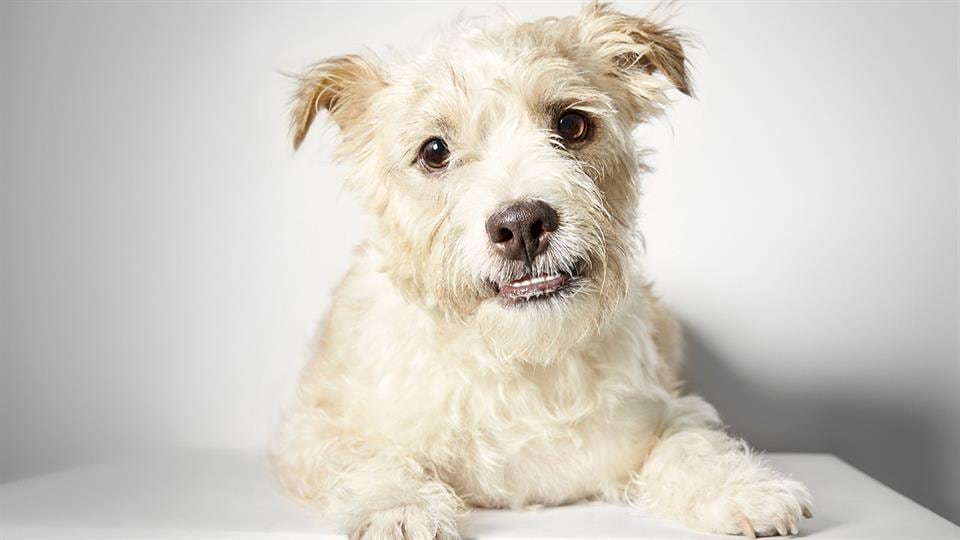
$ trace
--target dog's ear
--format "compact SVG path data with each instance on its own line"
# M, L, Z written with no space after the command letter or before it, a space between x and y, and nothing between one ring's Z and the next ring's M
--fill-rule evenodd
M611 68L611 74L633 85L641 84L639 90L644 90L645 85L638 81L637 74L641 73L649 75L657 72L663 75L676 89L689 96L693 96L684 49L684 39L679 33L642 17L631 16L618 12L605 3L591 2L585 6L581 14L580 37L581 44L589 49Z
M357 55L350 55L326 59L312 66L297 77L299 85L293 99L291 126L294 148L299 148L320 109L326 109L342 131L347 130L366 110L371 96L385 85L383 74L376 62Z

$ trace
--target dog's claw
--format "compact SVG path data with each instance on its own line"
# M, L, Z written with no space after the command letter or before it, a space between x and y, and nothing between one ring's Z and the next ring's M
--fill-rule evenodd
M753 528L748 518L742 517L738 522L741 529L742 535L751 538L756 538L756 533Z
M774 519L774 525L779 535L786 536L788 532L787 528L782 518L778 517Z
M796 516L790 515L788 517L790 534L794 535L798 534L799 530L799 526L798 525Z
M806 506L802 506L802 513L803 517L808 519L813 517L812 511Z

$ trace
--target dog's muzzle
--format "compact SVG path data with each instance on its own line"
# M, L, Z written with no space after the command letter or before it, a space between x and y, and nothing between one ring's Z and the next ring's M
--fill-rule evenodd
M486 222L486 231L495 251L508 260L522 262L530 271L525 275L517 279L491 284L502 304L516 305L556 297L569 290L571 283L576 276L564 271L558 271L533 273L535 260L546 252L550 243L551 235L558 229L560 222L557 212L546 202L538 200L528 200L511 203L491 215Z

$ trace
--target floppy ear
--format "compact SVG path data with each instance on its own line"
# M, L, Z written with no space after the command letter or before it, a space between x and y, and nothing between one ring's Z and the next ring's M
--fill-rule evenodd
M689 96L693 95L688 74L683 37L675 31L664 27L645 18L627 15L614 10L608 4L595 2L587 5L581 15L582 21L580 36L581 43L592 48L599 57L610 65L612 74L635 86L641 84L639 90L644 90L644 86L636 77L641 73L649 75L659 71L676 89Z
M355 54L324 60L312 66L297 77L299 85L293 99L291 126L294 148L298 150L318 112L321 108L326 109L342 131L346 131L366 111L369 98L385 84L381 71L375 63Z

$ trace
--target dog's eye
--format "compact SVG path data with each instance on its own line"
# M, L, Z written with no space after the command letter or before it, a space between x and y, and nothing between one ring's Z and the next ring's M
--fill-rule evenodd
M421 162L428 168L433 170L437 170L445 168L448 162L450 152L445 142L439 138L434 138L429 140L422 146L419 154Z
M566 142L576 142L581 141L586 138L589 132L589 122L586 116L581 112L574 110L569 110L560 115L557 121L556 131Z

